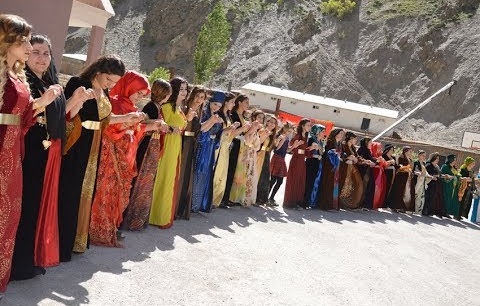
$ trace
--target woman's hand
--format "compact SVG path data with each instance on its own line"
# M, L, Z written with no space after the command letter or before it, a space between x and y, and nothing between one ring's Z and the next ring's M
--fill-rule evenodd
M63 89L60 84L56 84L52 85L43 93L41 97L35 100L34 104L34 108L37 109L42 108L47 106L51 103L58 97L60 96L63 90Z
M186 115L187 122L188 120L189 122L193 120L193 118L194 118L198 115L196 111L191 108L190 107Z

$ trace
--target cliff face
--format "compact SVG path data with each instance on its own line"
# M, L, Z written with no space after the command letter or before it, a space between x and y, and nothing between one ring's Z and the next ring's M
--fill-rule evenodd
M480 14L477 14L480 0L388 0L359 1L356 10L343 20L322 15L318 9L318 1L274 1L248 0L243 1L226 1L233 27L231 45L223 64L212 81L210 86L226 88L231 81L234 88L252 82L285 87L295 90L384 107L393 108L403 113L409 110L453 79L459 80L451 95L443 95L395 130L404 138L459 146L463 130L480 131L480 60ZM212 1L117 0L115 17L110 21L105 48L107 52L115 52L124 58L130 67L148 72L157 66L171 68L193 80L192 55L199 32L205 18L212 8ZM80 47L81 33L72 33L71 41Z

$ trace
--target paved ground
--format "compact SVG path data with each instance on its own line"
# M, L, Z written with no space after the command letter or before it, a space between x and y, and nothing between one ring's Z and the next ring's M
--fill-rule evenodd
M478 226L456 221L381 212L352 212L284 211L261 208L237 208L228 210L216 210L213 214L196 216L190 221L178 221L170 231L151 228L141 233L127 233L126 248L120 249L94 247L83 255L74 257L72 262L49 270L45 276L27 281L10 283L3 305L14 306L27 305L230 305L480 305L480 234Z

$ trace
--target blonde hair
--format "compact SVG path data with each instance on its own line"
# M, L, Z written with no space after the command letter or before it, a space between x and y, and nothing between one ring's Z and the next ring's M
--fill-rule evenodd
M24 19L16 15L4 14L0 14L0 109L3 105L3 99L5 88L8 78L7 74L9 69L7 61L7 53L9 48L14 45L23 43L23 40L27 39L31 32L32 28ZM13 71L20 81L22 81L29 91L29 85L26 79L25 70L24 72L25 62L16 61L12 68Z

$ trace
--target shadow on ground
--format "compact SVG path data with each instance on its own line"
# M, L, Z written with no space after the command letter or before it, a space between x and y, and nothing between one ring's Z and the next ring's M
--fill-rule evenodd
M232 208L225 210L217 209L209 214L194 214L190 221L177 220L172 228L167 230L161 230L155 227L150 227L142 232L126 232L125 248L113 248L93 247L84 254L75 255L71 262L49 269L46 275L31 280L19 282L12 282L9 286L6 297L2 305L14 306L23 305L35 305L46 299L52 300L64 305L73 306L89 303L88 295L102 294L102 292L88 292L81 284L88 281L97 273L103 273L119 275L130 270L124 268L124 262L140 262L150 258L150 254L156 250L167 251L175 249L175 239L182 239L191 244L201 243L198 237L206 235L221 239L223 230L233 235L238 228L245 228L253 224L260 222L296 223L303 224L310 222L346 224L344 223L358 223L383 224L395 222L406 222L412 225L421 224L479 230L479 226L471 223L439 218L393 213L386 211L351 211L289 210L274 209L265 207L253 207L249 208ZM29 294L24 294L27 289Z

